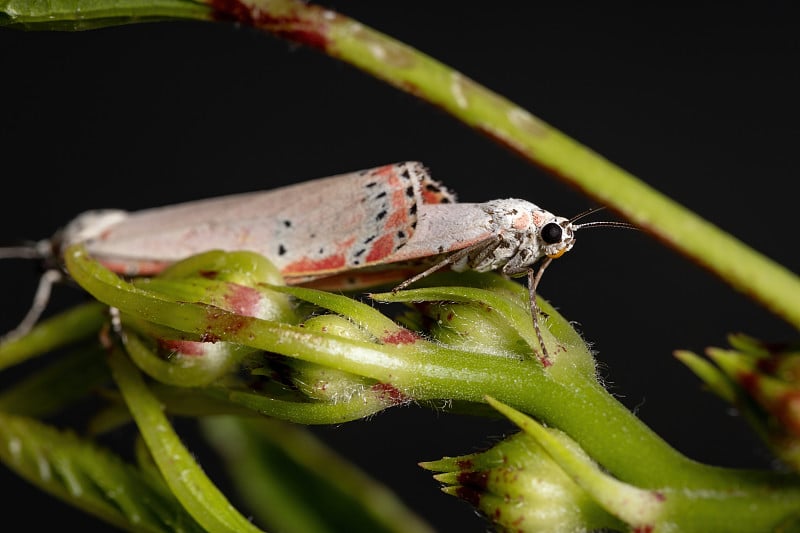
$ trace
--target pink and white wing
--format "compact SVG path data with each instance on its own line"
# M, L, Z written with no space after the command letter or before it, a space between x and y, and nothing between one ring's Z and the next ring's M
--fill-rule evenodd
M401 262L434 257L454 252L490 239L495 236L492 218L484 208L484 204L467 203L463 204L435 205L423 205L418 214L416 231L406 244L392 255L391 262Z
M392 256L405 246L416 232L420 213L426 202L454 202L454 196L431 178L423 165L417 162L404 162L362 171L333 176L268 191L227 196L134 212L86 243L89 253L118 273L147 275L156 273L171 263L200 252L216 249L229 251L246 250L257 252L271 259L287 278L311 278L393 261Z

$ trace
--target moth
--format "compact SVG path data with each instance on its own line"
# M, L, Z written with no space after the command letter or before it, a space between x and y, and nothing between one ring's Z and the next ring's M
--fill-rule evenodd
M589 227L633 227L626 223L608 221L576 223L595 209L572 218L557 216L528 201L510 198L480 203L458 203L455 194L433 178L421 162L409 161L309 181L271 190L230 195L131 212L105 209L83 212L52 237L29 246L0 249L0 257L27 257L43 259L50 267L41 280L31 309L12 336L22 334L34 325L47 303L52 284L64 276L59 266L62 251L72 244L82 243L90 255L116 274L128 276L153 276L178 260L209 250L250 251L264 255L275 264L288 284L309 284L323 288L356 288L402 280L393 290L402 290L422 278L446 266L455 271L496 271L510 277L527 276L532 320L545 361L548 357L541 336L535 294L542 275L549 263L574 247L576 231Z

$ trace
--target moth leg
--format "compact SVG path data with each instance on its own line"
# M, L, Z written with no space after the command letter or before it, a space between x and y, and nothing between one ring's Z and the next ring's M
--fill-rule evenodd
M0 341L3 342L17 338L22 336L29 332L37 322L44 311L49 300L52 288L54 284L63 280L63 275L60 270L51 269L44 272L39 281L39 283L30 308L25 316L16 328L5 334Z
M393 293L404 289L410 285L447 266L456 263L467 256L476 249L485 246L485 242L480 242L476 244L460 250L454 253L423 271L404 281L391 290Z
M544 366L548 366L552 364L549 358L540 328L539 319L541 312L536 301L536 291L539 283L546 268L552 262L552 258L547 257L535 272L533 268L528 269L527 274L528 280L529 298L533 325L542 353L542 362Z

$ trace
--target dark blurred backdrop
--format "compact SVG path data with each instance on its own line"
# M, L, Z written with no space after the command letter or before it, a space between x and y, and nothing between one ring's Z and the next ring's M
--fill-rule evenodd
M160 23L73 33L0 31L0 154L3 195L0 213L0 244L46 237L82 210L103 207L136 209L235 192L256 190L402 160L421 160L465 202L519 196L568 217L595 203L440 111L321 53L231 24ZM331 2L326 4L431 55L517 103L788 268L797 270L796 209L797 143L800 138L800 38L786 2L730 5L699 3L690 8L548 2L405 2ZM725 346L727 333L740 331L768 340L794 340L795 329L641 232L599 231L581 235L575 249L549 269L540 291L577 325L598 353L602 375L615 395L672 445L697 460L726 466L771 467L770 456L737 414L702 388L697 379L672 356L672 350ZM444 494L417 462L479 450L507 431L509 425L409 407L385 412L369 421L316 430L330 443L391 487L441 531L484 531L485 523L464 504ZM42 512L32 513L17 505L4 505L4 523L23 522L33 531L57 522L87 531L105 527L28 486L5 469L0 469L0 486L9 503L27 501ZM27 309L37 281L37 268L28 261L0 262L3 302L0 330L12 328ZM82 300L79 290L59 286L50 312Z

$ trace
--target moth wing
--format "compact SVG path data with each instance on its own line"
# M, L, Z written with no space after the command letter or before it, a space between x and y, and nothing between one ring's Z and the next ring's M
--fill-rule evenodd
M134 212L86 242L88 252L115 271L128 274L153 274L169 264L194 254L214 249L230 251L247 250L265 255L287 276L317 276L380 263L403 247L415 233L420 208L427 202L452 202L455 197L431 178L423 165L417 162L405 162L324 178L263 192L238 194Z
M388 284L395 284L415 276L426 265L440 261L443 256L473 245L488 241L497 236L493 223L483 204L424 204L418 214L416 231L407 243L386 259L382 265L353 270L324 277L318 276L287 278L288 283L301 284L325 290L352 290Z
M496 234L491 216L484 208L484 204L468 203L460 204L435 204L422 206L418 215L416 230L411 238L396 252L390 258L391 262L401 262L433 257L444 254L448 254L493 238Z

